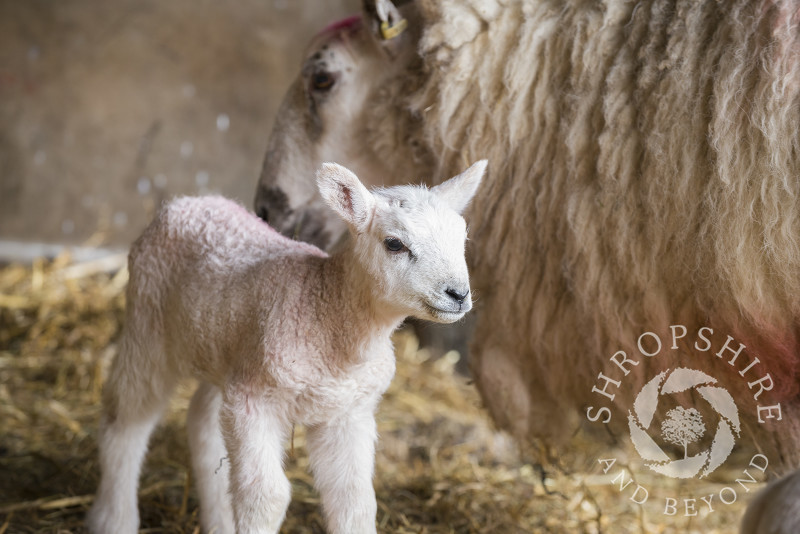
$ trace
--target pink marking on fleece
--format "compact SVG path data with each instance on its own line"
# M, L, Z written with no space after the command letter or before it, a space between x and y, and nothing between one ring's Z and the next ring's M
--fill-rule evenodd
M362 20L360 15L354 15L344 19L331 23L316 35L317 37L331 33L337 33L344 30L355 30L361 27Z
M775 41L775 45L776 54L775 59L779 60L788 59L795 59L800 45L800 11L800 6L794 1L766 0L762 6L761 16L766 16L773 9L778 10L772 22L772 37Z
M762 363L760 368L769 373L774 382L774 388L769 392L777 400L782 402L791 400L797 397L800 392L800 382L798 378L800 374L800 344L797 333L774 327L759 325L758 334L751 331L738 331L732 334L738 341L746 345L746 350L751 359L757 357ZM747 379L754 379L755 375L747 375Z

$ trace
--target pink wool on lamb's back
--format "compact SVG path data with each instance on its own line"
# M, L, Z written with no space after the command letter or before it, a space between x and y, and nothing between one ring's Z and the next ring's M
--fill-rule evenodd
M193 226L185 229L204 234L209 245L215 248L214 252L224 252L229 256L235 256L234 250L257 255L262 251L279 249L323 257L327 257L326 253L313 245L285 237L260 218L237 202L220 196L207 196L205 197L185 197L177 200L170 209L180 216L184 224ZM224 241L225 246L219 249L220 239Z

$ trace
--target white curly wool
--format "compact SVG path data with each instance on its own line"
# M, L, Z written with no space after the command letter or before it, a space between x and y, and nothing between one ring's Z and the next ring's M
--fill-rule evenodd
M708 325L735 337L765 364L775 381L774 393L791 404L787 409L797 416L800 292L800 12L792 1L506 2L445 0L421 3L426 24L420 47L427 68L423 88L409 98L415 109L424 114L426 135L442 176L476 155L490 158L492 172L471 212L473 277L483 296L472 355L480 389L496 421L524 438L570 433L573 426L552 421L553 410L585 406L598 371L616 350L629 348L643 330L665 331L669 324ZM782 448L787 457L798 458L793 437ZM726 361L708 362L721 371Z

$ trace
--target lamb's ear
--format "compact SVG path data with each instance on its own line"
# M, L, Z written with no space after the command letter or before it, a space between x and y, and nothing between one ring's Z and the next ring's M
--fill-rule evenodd
M476 192L484 175L488 162L487 160L481 160L475 163L462 173L431 189L436 194L458 213L462 213L466 208Z
M322 197L326 203L350 225L358 232L362 232L367 228L373 212L375 201L373 196L362 184L354 173L348 169L335 163L324 163L316 173L317 183Z

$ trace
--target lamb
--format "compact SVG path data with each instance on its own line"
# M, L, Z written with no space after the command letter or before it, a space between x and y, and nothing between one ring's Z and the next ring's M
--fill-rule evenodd
M431 189L406 185L369 192L350 170L335 164L324 164L316 175L321 196L347 225L351 237L331 256L311 245L286 239L236 203L217 197L177 199L163 208L130 251L127 319L121 344L104 391L104 412L99 439L101 482L87 522L92 533L136 533L138 522L136 486L149 436L179 378L196 377L201 383L190 405L187 424L194 471L199 487L202 526L206 532L277 533L290 500L290 485L282 469L283 448L293 424L307 425L311 464L329 531L335 534L375 533L376 502L372 482L376 431L374 412L395 371L390 335L407 315L442 323L457 321L471 309L472 302L465 258L466 223L460 215L474 195L488 163L479 161L457 176Z

